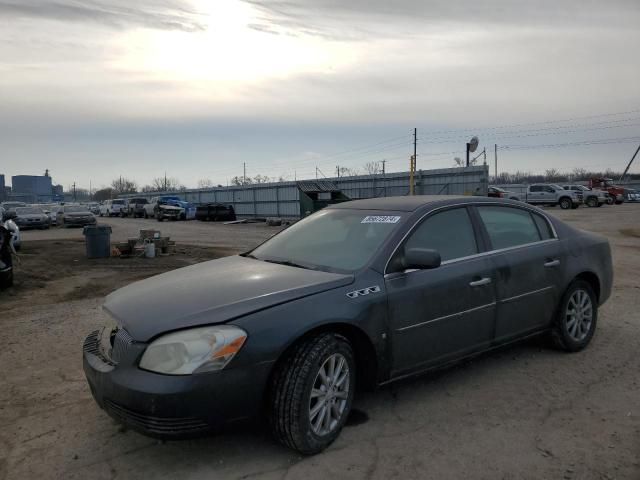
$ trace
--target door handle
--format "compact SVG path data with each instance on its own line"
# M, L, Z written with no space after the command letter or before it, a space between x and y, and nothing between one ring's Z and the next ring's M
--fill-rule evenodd
M474 287L478 286L482 286L490 284L492 280L488 277L486 277L481 279L473 281L469 283L469 286Z
M551 260L544 263L544 267L550 268L551 267L555 267L560 265L560 261L557 259L553 260Z

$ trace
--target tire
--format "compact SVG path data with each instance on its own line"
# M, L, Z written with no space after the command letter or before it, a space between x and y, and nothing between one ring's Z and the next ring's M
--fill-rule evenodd
M347 419L352 405L356 382L355 360L352 348L347 339L335 333L325 333L307 339L294 346L293 350L280 363L275 373L269 398L269 420L274 437L282 444L303 454L309 455L318 453L326 448L337 438ZM330 373L332 358L335 370L342 364L341 370L333 378ZM330 378L328 383L322 382L321 370ZM328 395L322 395L326 390L326 384L332 393ZM316 398L312 398L312 391L322 394ZM327 422L323 421L327 416L327 412L331 412ZM329 402L330 408L327 410L325 401ZM336 379L340 385L335 389ZM346 374L342 372L348 367Z
M576 280L569 286L560 303L551 331L551 339L557 348L570 352L576 352L585 348L591 340L595 332L597 322L598 306L596 296L590 284L583 280ZM576 310L576 305L582 304L583 313L572 316L569 312ZM588 310L590 317L586 316Z
M13 276L13 269L8 270L8 271L0 273L0 289L5 289L10 287L14 285Z
M559 204L562 209L571 209L572 207L572 202L570 198L565 197L560 199Z
M613 205L615 202L614 198L610 196L608 196L606 202L609 205Z
M597 197L595 197L591 196L593 197L588 197L585 203L586 203L587 206L592 208L594 207L598 207L599 205L599 203Z

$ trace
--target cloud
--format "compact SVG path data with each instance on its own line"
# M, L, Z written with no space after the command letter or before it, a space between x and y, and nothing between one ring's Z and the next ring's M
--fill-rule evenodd
M200 31L205 29L197 13L183 2L179 0L166 0L153 2L146 0L127 1L119 0L84 0L80 1L68 0L28 0L12 1L0 0L0 18L14 19L19 18L28 18L83 23L92 22L116 28L123 28L129 26L137 26L165 30L177 30L189 32Z

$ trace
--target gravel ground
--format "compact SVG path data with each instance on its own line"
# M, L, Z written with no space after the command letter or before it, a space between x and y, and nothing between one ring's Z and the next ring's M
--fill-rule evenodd
M606 235L612 244L615 266L615 284L612 297L602 309L597 332L590 347L578 354L565 354L549 348L539 339L486 355L447 371L406 381L358 397L350 424L331 448L315 457L302 457L274 443L263 430L239 431L193 441L162 443L121 428L94 404L81 368L81 344L85 335L102 324L101 302L106 291L151 274L247 248L275 232L264 225L224 226L194 222L166 223L128 219L109 219L115 241L134 236L139 228L158 227L181 243L197 244L201 247L179 247L177 256L153 260L115 259L93 262L82 259L81 230L25 231L24 263L18 268L17 289L1 294L2 319L0 361L0 479L51 478L78 479L176 478L185 479L388 479L392 478L577 479L640 479L640 260L640 205L623 205L593 209L581 208L574 211L548 210L574 225Z

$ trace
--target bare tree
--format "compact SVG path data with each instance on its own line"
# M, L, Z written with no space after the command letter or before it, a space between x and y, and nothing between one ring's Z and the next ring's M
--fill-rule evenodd
M249 185L253 183L252 179L250 177L238 176L234 176L230 181L230 185L236 186Z
M115 194L134 193L137 191L137 185L135 181L128 179L124 177L119 177L111 182L111 187L114 191Z
M374 175L378 174L382 172L382 169L379 161L374 161L376 162L370 161L372 162L367 162L364 166L364 168L365 172L369 175Z
M346 167L338 167L338 176L340 177L351 176L355 176L359 175L359 173L357 169Z
M252 178L253 183L257 184L268 183L274 181L271 177L259 174Z
M198 180L198 188L209 188L214 186L214 184L210 179L206 178L204 179L202 179Z
M181 185L178 179L171 177L157 177L153 179L151 185L152 191L166 191L170 192L173 191L177 191L185 189L185 187Z
M454 162L455 166L460 167L464 166L464 164L463 160L459 157L454 157Z

